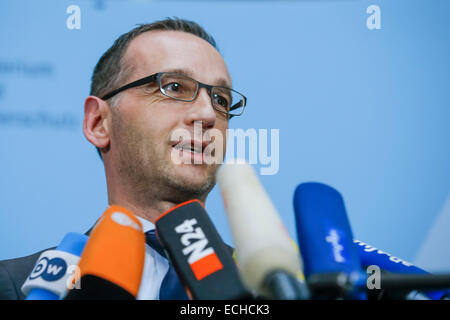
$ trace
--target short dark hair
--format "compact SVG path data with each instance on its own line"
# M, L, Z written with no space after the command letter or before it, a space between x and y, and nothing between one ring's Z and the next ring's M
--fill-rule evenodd
M175 17L161 20L148 24L141 24L130 31L117 38L111 47L104 53L95 66L91 81L91 86L90 95L100 97L112 90L116 89L119 85L127 76L128 69L123 60L126 50L130 42L139 35L149 31L160 30L179 31L189 33L199 37L211 44L214 48L218 49L214 38L209 34L200 25L195 22ZM97 148L98 153L102 159L101 150ZM114 100L110 103L114 104Z

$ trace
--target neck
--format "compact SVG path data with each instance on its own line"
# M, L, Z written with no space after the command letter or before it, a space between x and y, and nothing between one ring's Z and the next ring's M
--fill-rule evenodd
M110 165L107 165L108 161L104 158L106 174L106 180L108 195L108 204L122 206L128 209L135 215L154 223L159 216L175 206L188 200L198 199L204 203L211 188L198 194L192 193L188 190L182 190L159 183L156 181L153 183L137 183L134 181L129 181L118 173L117 170L112 170Z
M127 201L127 199L121 199L109 198L109 205L113 205L113 204L122 206L128 209L135 215L142 218L154 223L159 216L176 205L176 203L165 201L156 201L152 204L149 204L145 206L138 205L131 201Z
M163 199L157 196L158 194L157 189L153 192L146 192L145 196L138 196L137 193L129 190L117 190L113 188L108 188L108 205L117 205L125 207L135 215L154 223L160 215L179 204L192 199L178 199L178 200L167 198L168 199ZM206 200L206 195L197 198L204 203Z

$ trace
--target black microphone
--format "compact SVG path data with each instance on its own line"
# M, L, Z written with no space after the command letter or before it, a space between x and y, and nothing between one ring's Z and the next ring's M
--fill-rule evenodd
M252 295L243 285L237 268L230 251L225 245L203 206L202 202L198 200L190 200L174 207L158 217L155 222L157 235L189 296L194 299L207 300L229 300L252 299Z

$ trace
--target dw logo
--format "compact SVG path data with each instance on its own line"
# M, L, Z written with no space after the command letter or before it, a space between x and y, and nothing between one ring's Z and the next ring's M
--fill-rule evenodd
M58 280L64 276L66 272L67 268L67 264L64 260L60 258L56 258L50 259L44 257L39 260L29 277L29 280L32 280L41 277L46 281L54 281Z

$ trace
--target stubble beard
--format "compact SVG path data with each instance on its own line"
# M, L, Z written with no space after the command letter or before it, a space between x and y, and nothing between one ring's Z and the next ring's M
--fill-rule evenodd
M113 134L119 153L118 170L121 182L126 184L128 189L136 204L146 207L154 205L156 201L164 201L178 203L193 199L199 199L203 201L215 185L215 174L219 166L215 164L207 165L184 164L178 165L172 162L170 155L170 146L164 141L158 141L153 137L148 136L138 128L123 121L119 115L114 116L113 112L112 122ZM198 170L204 178L192 177L193 171L198 172L189 168L179 168L179 166L203 166L202 170ZM191 172L185 173L188 169Z

